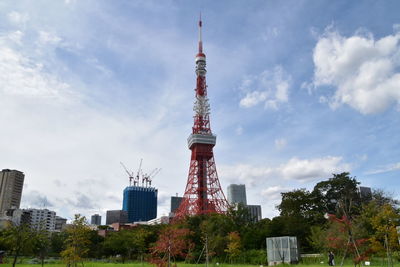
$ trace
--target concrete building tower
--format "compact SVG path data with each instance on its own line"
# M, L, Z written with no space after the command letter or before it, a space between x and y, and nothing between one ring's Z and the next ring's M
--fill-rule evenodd
M229 204L233 205L235 204L242 203L243 205L247 205L246 190L245 185L243 184L232 184L228 186L227 191L227 196Z
M40 229L50 231L55 231L56 219L56 212L48 210L49 209L23 209L24 212L29 214L30 221L29 223L32 228L36 229Z
M109 225L115 223L121 223L121 224L129 222L128 221L128 215L127 211L121 210L110 210L106 211L106 224Z
M14 208L18 209L20 206L21 199L24 180L24 173L16 170L3 169L0 173L0 214L2 214L9 209Z
M91 216L91 224L94 225L101 225L101 218L102 218L99 214L95 214Z

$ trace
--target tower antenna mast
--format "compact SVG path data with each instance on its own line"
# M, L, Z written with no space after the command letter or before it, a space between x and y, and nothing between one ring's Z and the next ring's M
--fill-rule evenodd
M203 25L200 13L200 18L198 23L199 29L198 52L195 58L196 70L196 81L194 109L194 122L191 133L188 139L188 148L192 151L188 177L185 191L182 202L176 212L176 218L182 218L189 215L195 215L213 213L224 213L228 210L229 205L221 188L218 177L213 152L213 148L216 143L216 137L211 131L209 115L210 115L210 107L207 95L206 74L206 56L203 51L202 28Z

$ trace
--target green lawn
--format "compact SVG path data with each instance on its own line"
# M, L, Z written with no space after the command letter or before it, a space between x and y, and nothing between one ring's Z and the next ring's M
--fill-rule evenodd
M121 266L128 267L142 267L142 264L138 263L124 263L126 264L118 263L112 263L90 262L85 262L85 267L123 267ZM218 265L214 264L210 264L210 267L256 267L254 266L260 267L257 265L233 264L220 264ZM300 264L292 266L296 267L324 267L329 266L326 264ZM195 266L202 267L206 264L193 264L177 263L177 267L197 267ZM40 264L17 264L16 267L40 267ZM46 267L65 267L65 264L49 264L51 263L43 265ZM143 266L146 267L153 267L155 266L147 263L144 263ZM355 267L351 263L347 263L349 264L343 265L346 267ZM1 266L5 267L9 267L12 265L8 263ZM371 264L371 266L383 266L377 263L375 265ZM400 267L400 264L397 263L393 266ZM288 267L288 265L279 265L283 267ZM339 264L335 266L340 266ZM388 265L384 265L384 267Z
M124 264L120 263L110 263L90 261L91 262L85 262L84 265L86 267L154 267L156 266L148 263L137 263L129 262ZM260 265L238 264L227 264L221 263L217 265L216 263L210 263L209 266L212 267L260 267ZM301 264L293 265L293 267L328 267L328 265L325 261L324 263L317 263ZM26 263L32 260L28 258L22 258L21 264L17 264L16 267L41 267L41 264L28 264ZM371 261L371 267L387 267L387 262L380 259L375 259ZM205 267L205 264L188 264L180 262L177 263L177 267ZM66 264L61 263L57 260L52 260L57 263L46 263L43 267L65 267ZM0 265L0 267L11 267L11 259L7 257L7 264ZM347 260L344 267L355 267L350 260ZM395 262L394 267L400 267L400 263ZM284 265L276 265L283 267L290 267L286 264ZM337 262L336 267L341 266ZM265 264L264 267L268 267Z

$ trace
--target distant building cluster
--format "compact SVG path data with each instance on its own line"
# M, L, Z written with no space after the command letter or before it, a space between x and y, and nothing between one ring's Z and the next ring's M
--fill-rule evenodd
M25 176L23 172L17 170L3 169L0 173L0 226L9 223L16 225L26 224L35 229L41 229L49 231L61 231L65 226L67 220L56 215L56 212L45 209L20 209L21 200L24 181Z
M247 205L246 188L244 184L232 184L228 186L227 191L227 195L228 201L231 206L236 206L240 204L241 204L246 208L248 209L249 215L249 221L257 222L258 221L262 219L262 216L261 205Z

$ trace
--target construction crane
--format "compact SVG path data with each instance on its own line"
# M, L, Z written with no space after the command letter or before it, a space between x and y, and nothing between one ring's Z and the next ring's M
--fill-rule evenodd
M141 186L146 187L151 186L152 180L161 170L161 168L156 168L149 173L150 174L144 173L143 173L142 169L142 165L143 159L140 159L140 162L139 167L135 176L134 172L128 170L126 166L121 162L120 163L129 177L129 186L132 186L132 180L133 182L133 186L139 186L140 184L140 179L141 181Z
M139 167L137 172L135 181L134 182L135 186L138 185L139 185L140 176L143 176L142 169L141 170L142 164L143 159L140 159L140 162ZM143 185L143 180L142 183Z
M161 168L157 168L153 170L150 174L148 178L149 186L151 186L152 179L161 171Z
M128 174L129 180L129 186L133 185L132 184L132 180L134 179L134 175L132 171L131 173L121 161L120 163L124 169L127 174Z

